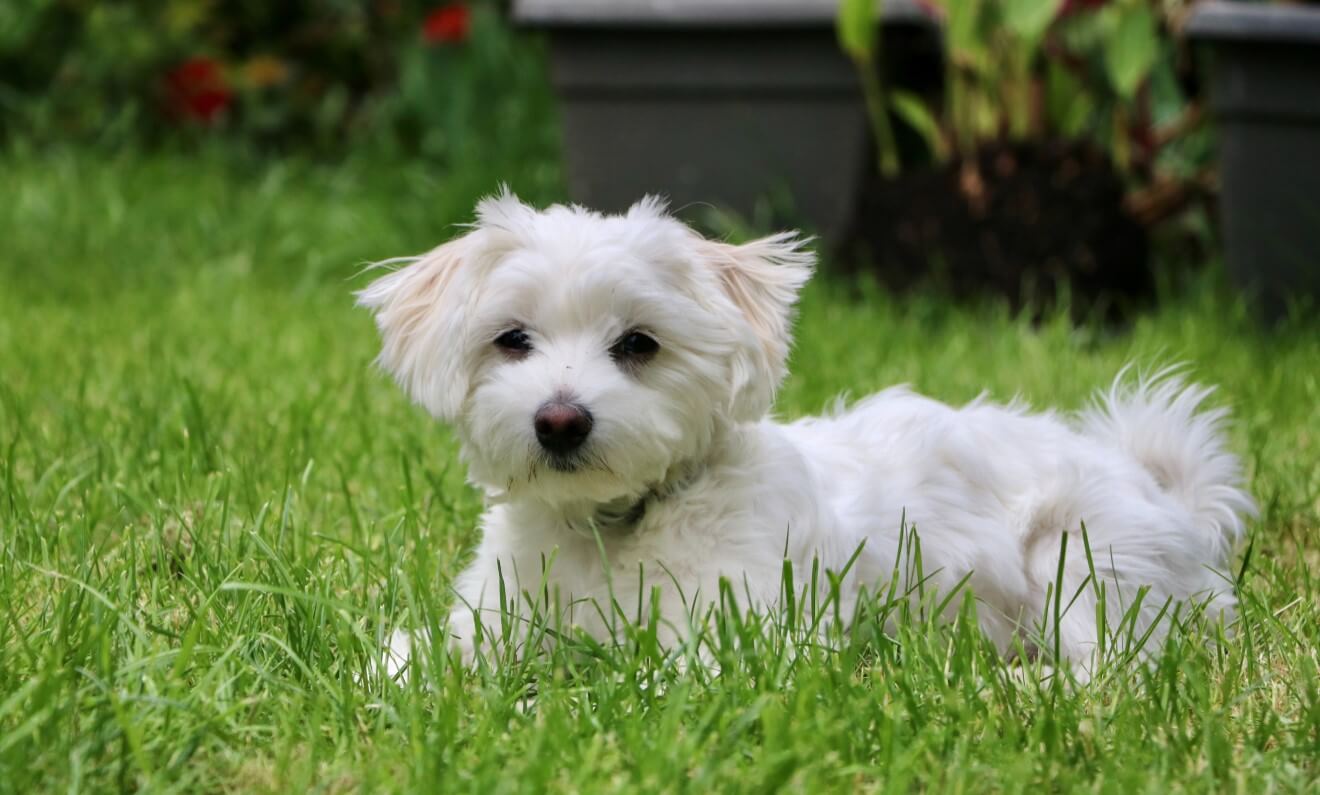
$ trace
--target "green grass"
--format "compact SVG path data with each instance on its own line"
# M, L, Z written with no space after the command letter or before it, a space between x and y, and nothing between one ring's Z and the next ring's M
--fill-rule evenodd
M446 586L471 543L481 500L465 486L452 441L372 368L375 329L349 298L362 261L418 251L445 237L498 173L534 200L555 196L554 172L498 165L454 175L420 173L415 164L354 161L335 167L225 159L10 152L0 166L0 791L680 791L853 790L1193 792L1320 791L1320 583L1320 326L1302 318L1265 332L1203 277L1124 331L1072 327L1060 319L1035 327L993 307L955 308L931 297L899 300L818 283L805 295L792 374L777 407L784 417L817 411L834 395L904 382L945 400L1021 395L1038 405L1077 407L1125 363L1183 361L1235 411L1233 435L1262 508L1244 581L1243 622L1235 638L1217 646L1181 641L1154 665L1110 670L1077 693L1025 674L1017 685L965 624L942 628L915 621L888 639L865 627L855 641L791 656L744 638L718 675L655 664L641 645L530 660L515 668L471 674L430 663L402 688L371 672L379 636L394 626L435 622L446 611Z

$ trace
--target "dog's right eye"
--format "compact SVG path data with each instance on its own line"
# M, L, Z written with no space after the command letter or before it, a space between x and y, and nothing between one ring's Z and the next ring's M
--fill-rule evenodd
M518 357L530 352L532 348L530 337L521 329L512 329L502 333L494 340L494 344L507 355Z

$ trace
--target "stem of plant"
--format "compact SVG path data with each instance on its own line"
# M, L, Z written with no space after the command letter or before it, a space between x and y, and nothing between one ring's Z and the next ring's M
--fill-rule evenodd
M869 59L854 59L860 79L870 124L876 142L877 161L881 175L886 178L895 177L901 171L893 131L887 111L883 84L878 65Z

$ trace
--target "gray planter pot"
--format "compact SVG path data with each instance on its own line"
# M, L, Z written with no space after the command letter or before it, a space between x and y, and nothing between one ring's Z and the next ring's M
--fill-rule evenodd
M676 210L691 216L704 206L719 205L747 215L763 197L788 196L794 213L830 240L846 230L870 154L868 126L853 66L840 52L832 24L836 0L520 0L514 3L514 19L523 26L549 31L552 82L560 98L568 185L574 200L602 210L622 210L647 192L666 195ZM932 82L931 66L918 71L909 65L927 50L938 65L938 30L912 0L887 0L884 6L885 55L897 83Z
M1229 274L1269 318L1281 316L1290 300L1320 298L1320 7L1211 2L1198 6L1187 28L1188 35L1211 51L1210 92L1220 143L1222 192L1221 209Z

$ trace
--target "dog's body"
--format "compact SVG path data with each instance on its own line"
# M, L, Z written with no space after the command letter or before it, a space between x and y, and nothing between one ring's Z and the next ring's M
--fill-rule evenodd
M1063 659L1085 661L1098 640L1095 601L1102 588L1114 619L1140 597L1138 629L1144 632L1167 602L1198 602L1214 615L1231 614L1235 596L1225 571L1253 504L1240 485L1240 467L1220 438L1220 412L1196 412L1208 390L1184 386L1173 376L1113 389L1085 413L1067 419L980 401L957 410L896 387L827 416L782 425L763 418L785 367L792 304L811 262L795 240L783 235L736 247L699 238L649 201L613 218L561 206L537 213L506 196L482 204L476 230L369 286L360 299L375 310L385 343L381 361L431 413L455 424L473 480L490 499L476 558L455 584L458 600L448 628L466 657L473 651L478 616L486 633L501 630L500 610L559 609L557 619L604 638L620 615L644 620L656 610L668 641L683 636L720 596L722 578L742 606L773 610L782 596L784 559L793 565L799 585L813 569L848 572L842 587L844 616L861 590L882 588L898 573L904 591L916 572L898 561L901 534L911 529L919 539L926 590L949 590L965 580L979 601L978 620L1004 652L1048 638L1034 631L1057 585L1062 538L1071 536L1061 588L1072 604L1059 623L1057 643ZM1084 525L1098 584L1085 587L1092 569L1082 548Z

